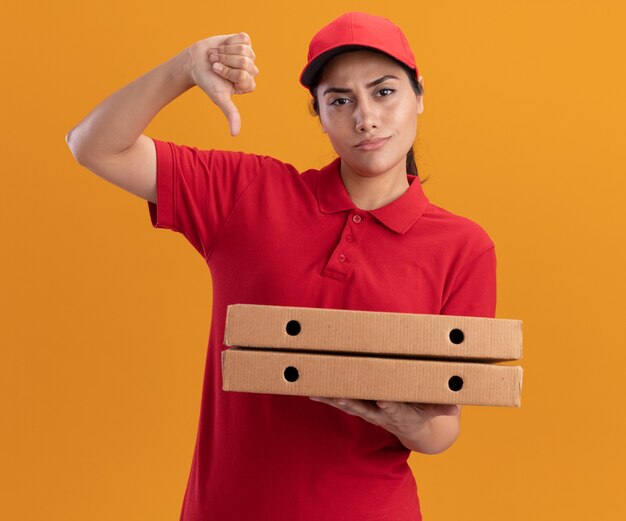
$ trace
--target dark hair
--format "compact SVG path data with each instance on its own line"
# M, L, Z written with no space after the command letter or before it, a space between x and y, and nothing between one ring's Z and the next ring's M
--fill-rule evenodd
M399 65L400 65L407 75L410 81L410 83L416 95L423 95L423 90L422 85L420 84L415 76L414 71L405 64L385 53L374 49L367 49L392 59ZM319 117L319 107L317 95L317 87L321 77L324 67L322 67L313 78L310 85L309 90L312 96L312 100L310 102L310 111L312 115ZM409 150L406 157L406 170L408 174L411 174L419 177L414 155L413 145ZM427 180L420 180L420 183L424 183Z

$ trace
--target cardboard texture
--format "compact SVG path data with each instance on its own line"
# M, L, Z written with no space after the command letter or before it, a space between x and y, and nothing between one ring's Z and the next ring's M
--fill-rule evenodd
M522 328L520 320L456 316L400 313L391 313L315 308L237 304L228 306L224 341L226 345L244 347L278 348L294 350L371 353L416 357L423 357L503 361L520 359L522 355Z
M477 317L377 312L243 304L228 305L224 344L234 346L222 352L223 391L231 391L409 402L520 407L523 369L519 366L497 365L496 361L520 359L522 352L522 323L518 320Z

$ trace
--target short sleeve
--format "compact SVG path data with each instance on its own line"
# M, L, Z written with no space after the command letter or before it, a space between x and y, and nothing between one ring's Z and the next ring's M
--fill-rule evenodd
M496 304L496 263L495 246L492 245L469 261L459 270L455 277L450 290L442 306L440 314L458 316L477 316L491 318L495 318Z
M193 147L153 139L156 148L157 164L157 203L147 202L152 225L156 228L166 228L184 235L197 251L207 259L224 224L254 180L272 160L270 157L240 152L219 150L204 150Z

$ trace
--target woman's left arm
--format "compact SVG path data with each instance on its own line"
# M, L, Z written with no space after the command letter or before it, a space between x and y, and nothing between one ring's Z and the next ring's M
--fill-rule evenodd
M379 401L374 403L370 401L338 398L330 398L310 397L315 401L319 401L335 407L349 414L358 416L369 422L384 428L388 431L397 436L401 443L410 450L426 454L436 454L444 451L456 441L460 431L460 405L430 404Z

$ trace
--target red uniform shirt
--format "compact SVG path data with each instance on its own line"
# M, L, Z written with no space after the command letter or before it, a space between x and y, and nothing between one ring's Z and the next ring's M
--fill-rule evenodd
M157 204L148 203L152 226L182 233L207 262L213 280L213 307L197 441L181 515L183 521L323 521L416 521L421 519L416 484L407 460L410 453L393 434L358 417L304 397L222 391L221 360L227 304L244 303L362 310L495 317L496 267L494 243L478 224L429 203L416 176L407 175L410 186L404 194L384 207L369 211L356 208L342 182L339 157L320 170L311 169L300 174L293 166L267 156L230 151L206 150L154 140L157 153Z

